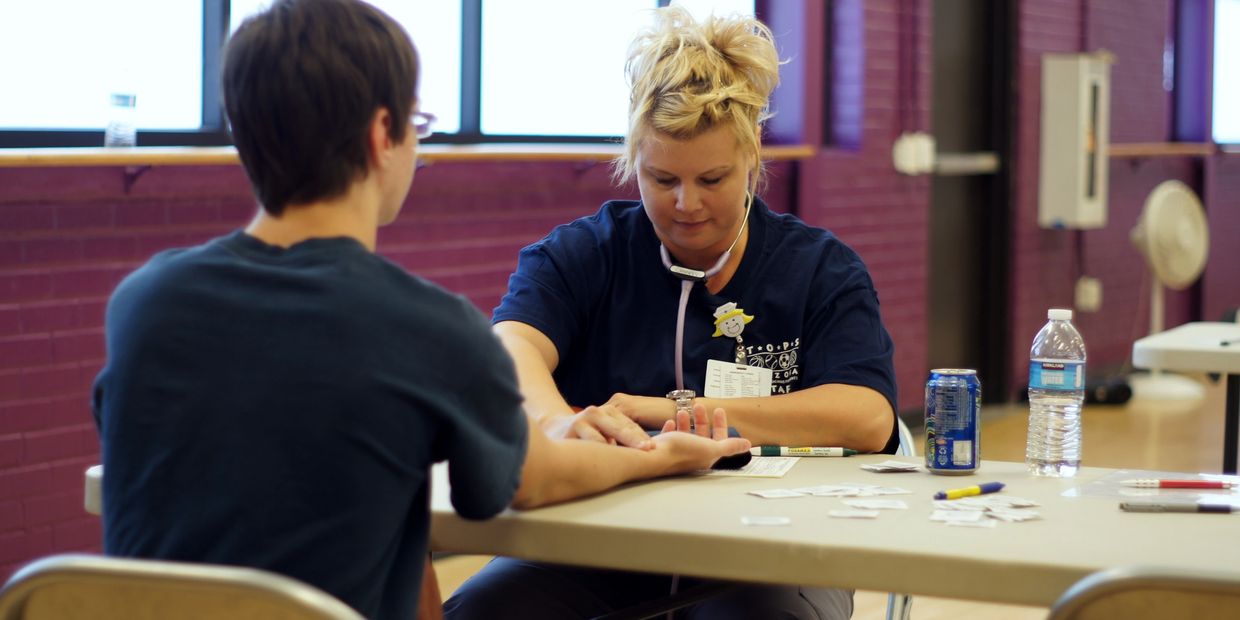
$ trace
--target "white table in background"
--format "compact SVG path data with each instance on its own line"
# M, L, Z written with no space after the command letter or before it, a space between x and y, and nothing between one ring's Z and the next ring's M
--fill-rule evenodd
M1137 340L1133 346L1133 365L1139 368L1197 372L1221 373L1226 375L1226 394L1224 414L1224 436L1223 473L1234 474L1237 470L1237 443L1240 438L1240 323L1214 322L1192 322Z

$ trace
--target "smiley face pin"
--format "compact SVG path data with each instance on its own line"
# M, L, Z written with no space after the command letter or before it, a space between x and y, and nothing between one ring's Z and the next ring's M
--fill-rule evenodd
M754 316L744 314L743 309L739 308L735 302L728 302L717 308L714 312L716 329L712 337L725 336L731 338L739 337L743 331L745 325L753 320Z
M728 302L718 307L714 312L716 329L712 337L722 336L735 339L737 343L736 354L736 364L745 364L745 357L742 334L746 324L753 321L755 317L744 313L743 309L739 308L735 302Z

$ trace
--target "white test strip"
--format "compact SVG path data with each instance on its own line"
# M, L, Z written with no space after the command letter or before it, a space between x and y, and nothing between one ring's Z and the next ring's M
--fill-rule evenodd
M832 518L870 519L878 518L880 513L878 510L842 509L828 511L828 516Z

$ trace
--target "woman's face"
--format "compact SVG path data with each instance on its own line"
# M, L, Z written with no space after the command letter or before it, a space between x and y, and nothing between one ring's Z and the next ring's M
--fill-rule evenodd
M716 127L692 139L680 140L652 131L641 141L636 154L636 174L643 206L659 239L678 262L690 267L704 269L712 265L737 237L745 210L745 200L753 159L742 153L732 132L726 127Z

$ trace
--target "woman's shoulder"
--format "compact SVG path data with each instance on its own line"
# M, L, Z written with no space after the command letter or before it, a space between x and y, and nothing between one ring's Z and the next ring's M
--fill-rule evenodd
M639 236L642 230L641 226L646 217L639 201L627 200L613 200L605 203L593 214L581 217L556 227L536 245L555 249L573 251L588 249L592 251L614 247L627 248L634 239Z
M808 250L817 248L823 251L837 251L852 252L851 248L832 231L821 227L809 224L797 216L792 214L772 211L768 208L764 212L767 227L773 237L782 243L801 250Z
M831 230L809 224L792 214L768 212L768 228L767 243L773 256L783 264L817 265L812 271L819 277L825 277L832 281L849 278L851 274L868 274L868 268L859 253Z

